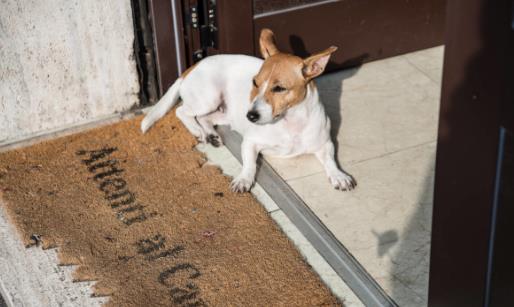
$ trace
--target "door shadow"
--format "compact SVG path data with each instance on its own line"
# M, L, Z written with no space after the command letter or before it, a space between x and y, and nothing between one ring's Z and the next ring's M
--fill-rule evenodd
M407 218L408 222L405 228L403 228L398 245L390 256L393 266L390 272L391 276L395 281L389 295L395 299L400 306L414 302L419 306L427 306L428 290L431 233L434 181L435 167L435 150L432 158L425 171L425 177L422 183L422 188L417 198L417 203L413 204L416 208L415 212Z

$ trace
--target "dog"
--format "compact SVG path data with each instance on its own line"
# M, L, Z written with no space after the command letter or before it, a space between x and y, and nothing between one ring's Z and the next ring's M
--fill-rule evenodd
M141 129L144 134L154 123L165 115L177 102L181 98L183 104L176 109L176 115L190 132L201 142L207 142L216 147L222 145L222 140L214 127L218 125L228 125L244 137L241 145L242 163L242 172L231 181L231 189L235 192L245 192L250 190L254 182L259 153L272 156L291 157L303 154L314 154L322 164L332 186L339 190L352 190L356 185L355 179L339 168L336 162L334 145L330 138L330 122L319 99L317 89L313 80L323 72L332 53L336 51L338 47L331 47L304 59L293 55L280 52L275 45L273 32L268 29L262 29L259 40L260 51L264 60L246 55L216 55L205 58L184 72L175 82L156 105L150 110L141 123Z

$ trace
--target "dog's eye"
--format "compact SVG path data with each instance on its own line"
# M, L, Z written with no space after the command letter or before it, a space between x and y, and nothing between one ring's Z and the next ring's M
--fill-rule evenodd
M286 90L287 89L281 86L277 85L278 86L274 86L272 89L272 92L279 93L277 92L282 92Z
M255 80L256 79L252 79L253 83L253 86L257 88L258 88L258 86Z

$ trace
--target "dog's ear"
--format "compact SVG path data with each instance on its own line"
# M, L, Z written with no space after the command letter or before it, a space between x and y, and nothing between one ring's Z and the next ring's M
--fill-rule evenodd
M308 80L312 79L320 75L324 70L327 64L332 53L336 51L338 47L332 46L325 50L309 57L304 60L304 67L302 71L305 78Z
M275 44L274 39L274 35L272 31L270 29L264 28L261 32L259 42L260 46L260 50L263 58L265 59L279 52Z

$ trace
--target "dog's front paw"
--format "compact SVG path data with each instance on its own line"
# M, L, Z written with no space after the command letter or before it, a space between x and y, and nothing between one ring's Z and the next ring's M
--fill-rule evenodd
M354 189L357 185L355 180L349 175L343 172L338 172L329 176L329 180L332 185L335 189L345 191Z
M233 192L236 192L241 193L249 191L253 183L253 180L240 175L233 179L231 183L230 187Z

